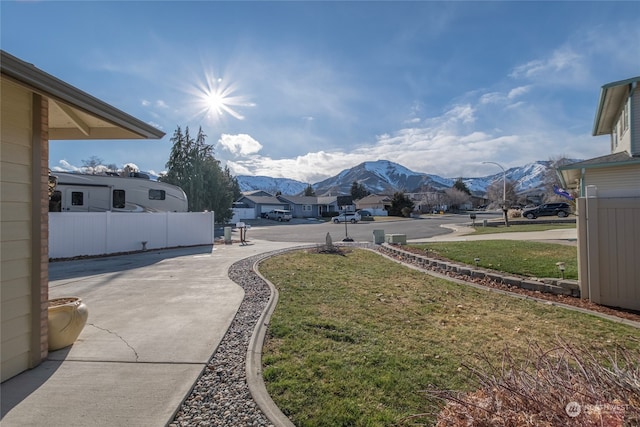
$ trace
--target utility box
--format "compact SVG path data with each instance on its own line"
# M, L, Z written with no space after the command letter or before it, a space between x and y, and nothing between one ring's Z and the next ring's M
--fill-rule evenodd
M407 241L406 234L385 234L385 242L391 244L407 245Z
M376 244L381 244L385 242L385 235L384 230L378 230L380 229L376 230L373 230L373 243Z
M224 240L226 244L231 243L231 236L232 228L230 227L225 227L224 230Z

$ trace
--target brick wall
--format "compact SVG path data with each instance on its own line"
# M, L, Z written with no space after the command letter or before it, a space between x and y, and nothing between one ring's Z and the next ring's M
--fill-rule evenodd
M44 360L48 355L48 301L49 297L48 292L48 237L49 233L48 222L48 215L49 195L48 197L49 156L48 99L42 96L41 107L41 130L40 134L41 154L40 164L41 178L40 192L41 196L40 217L40 251L41 255L40 260L40 293L41 297L40 324L40 352L41 360Z

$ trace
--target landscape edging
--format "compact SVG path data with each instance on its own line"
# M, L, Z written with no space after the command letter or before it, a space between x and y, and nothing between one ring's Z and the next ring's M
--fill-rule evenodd
M563 295L580 298L580 289L577 281L565 279L553 279L549 278L539 279L535 279L517 276L503 273L493 270L478 268L465 264L460 264L453 261L437 259L403 250L400 245L395 245L384 243L380 246L383 251L392 253L406 262L414 264L433 267L444 272L449 271L468 277L483 278L487 278L497 283L526 289L559 295Z

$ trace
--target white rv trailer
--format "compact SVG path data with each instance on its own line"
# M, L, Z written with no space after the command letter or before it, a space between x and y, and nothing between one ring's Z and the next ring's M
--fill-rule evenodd
M157 181L150 180L148 176L140 174L136 177L123 177L116 175L97 175L61 172L50 172L57 182L50 203L50 212L103 212L107 211L120 212L186 212L188 208L187 196L180 187Z

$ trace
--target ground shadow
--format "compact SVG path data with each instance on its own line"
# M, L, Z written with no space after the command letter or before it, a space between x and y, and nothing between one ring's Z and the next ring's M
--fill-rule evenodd
M71 346L55 351L55 354L62 359L56 360L46 360L36 367L20 374L0 384L0 394L2 397L0 400L1 413L0 420L2 420L11 410L48 381L59 368L69 352L71 348Z
M206 254L211 254L216 245L204 245L131 252L124 254L119 254L60 260L54 260L49 262L49 281L53 281L85 276L119 272L130 269L138 268L154 264L166 259L187 256Z

